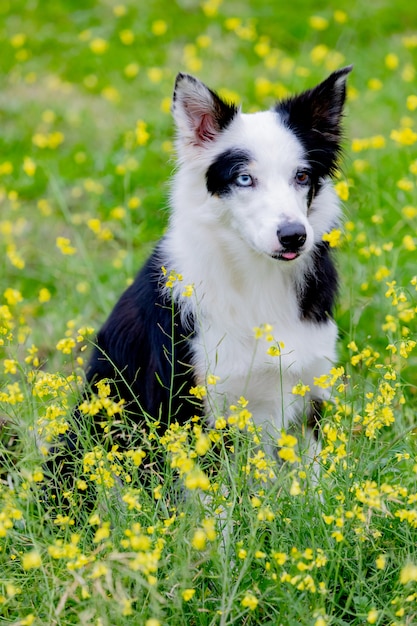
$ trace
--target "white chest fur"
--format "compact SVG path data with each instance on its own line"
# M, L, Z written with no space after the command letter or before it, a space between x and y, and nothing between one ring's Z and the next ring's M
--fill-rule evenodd
M296 289L297 277L303 270L302 264L287 264L260 256L245 249L235 251L232 258L225 258L220 247L210 244L211 254L206 256L202 240L197 250L196 237L184 247L171 249L176 240L168 239L167 245L177 258L177 266L183 275L183 282L174 287L174 296L180 300L182 309L191 313L195 321L196 333L192 342L193 362L197 379L201 384L205 384L209 375L218 377L217 385L208 385L207 407L209 415L216 416L227 414L229 406L241 396L246 398L256 423L273 436L298 418L311 397L323 398L324 390L314 386L314 378L327 373L334 363L337 328L331 319L321 324L301 319ZM311 388L311 392L303 397L292 394L292 388L300 381ZM272 326L273 341L264 335L256 339L255 327ZM182 262L181 255L195 246L193 264ZM181 297L185 282L195 285L192 298ZM280 346L280 355L269 354L267 349Z
M228 316L226 303L216 314L201 314L198 321L197 334L193 342L193 360L198 379L204 383L210 373L218 378L215 386L208 386L208 411L215 416L226 414L230 405L235 403L241 395L249 401L249 409L253 414L255 422L272 435L287 427L303 413L304 406L311 397L323 398L323 390L314 386L314 378L328 373L335 358L336 325L330 320L323 325L301 320L298 315L291 316L290 298L283 298L280 304L284 311L268 317L262 317L262 307L252 307L247 301L240 304L247 309L244 311L245 325L240 321L234 323ZM300 382L309 387L311 391L302 397L292 394L292 388ZM266 324L273 327L257 337L256 327L263 329ZM255 302L259 306L259 298L255 298Z

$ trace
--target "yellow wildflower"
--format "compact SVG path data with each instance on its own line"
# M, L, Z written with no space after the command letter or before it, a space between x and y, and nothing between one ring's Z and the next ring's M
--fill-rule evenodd
M195 589L191 588L186 588L188 589L183 590L181 595L182 595L183 600L186 602L190 601L193 597L195 593Z
M101 38L94 38L90 43L90 48L93 53L97 55L101 55L105 53L107 50L109 45L107 41L105 39Z
M153 22L151 28L153 34L157 36L161 36L165 34L167 31L168 27L167 23L164 20L160 19Z
M399 130L393 130L390 135L391 139L396 142L402 145L410 146L417 142L417 133L413 131L410 127L405 127Z
M299 395L303 397L304 397L306 393L310 391L310 387L308 385L304 385L302 382L300 382L292 388L292 394L295 395Z
M24 570L34 569L41 567L42 563L41 557L38 551L34 550L25 553L22 557L22 566Z
M339 246L341 241L342 233L340 229L334 229L328 233L324 233L322 237L322 241L329 242L330 247L333 248Z
M258 606L259 600L251 593L249 592L245 594L245 595L241 602L242 607L247 608L251 609L249 610L254 610Z
M325 18L321 16L315 15L314 15L309 18L309 23L311 27L312 28L318 31L322 31L327 29L329 25L329 21Z
M400 575L400 583L404 585L408 584L410 582L417 582L417 565L411 563L406 564L401 570Z

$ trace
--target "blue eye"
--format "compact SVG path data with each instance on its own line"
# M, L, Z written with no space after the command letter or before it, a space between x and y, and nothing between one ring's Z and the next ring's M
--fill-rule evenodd
M235 181L238 186L243 187L249 187L253 185L253 181L252 177L248 174L241 174L236 177Z

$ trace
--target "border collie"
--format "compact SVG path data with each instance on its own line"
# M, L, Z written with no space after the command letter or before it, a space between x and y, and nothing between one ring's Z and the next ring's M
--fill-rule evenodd
M203 411L208 419L221 415L243 395L256 425L261 425L265 438L278 436L281 431L303 422L311 434L315 430L326 391L314 386L314 378L328 373L334 360L337 329L331 316L337 289L337 274L324 235L337 226L341 209L330 179L336 172L341 151L343 109L350 66L333 73L316 87L280 102L269 111L247 114L225 101L198 80L184 73L177 76L172 108L177 131L178 166L172 187L169 229L130 287L124 292L101 331L87 369L89 387L103 379L112 381L114 395L125 399L126 413L139 423L151 418L166 426L171 421L184 422L197 412L189 397L190 388L211 382L203 399ZM304 396L291 393L299 381L310 389Z

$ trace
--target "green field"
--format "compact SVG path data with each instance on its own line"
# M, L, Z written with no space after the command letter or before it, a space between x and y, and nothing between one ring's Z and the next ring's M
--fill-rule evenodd
M0 356L0 622L13 625L170 626L411 625L417 622L417 6L409 0L341 1L205 0L85 0L2 0L0 7ZM102 423L103 444L93 440L87 426L80 435L86 454L75 470L75 483L61 484L55 494L44 466L49 444L71 424L71 411L82 388L83 370L95 333L166 227L170 178L174 163L170 100L177 71L192 73L247 111L270 107L279 98L315 85L336 69L352 63L345 123L345 155L335 184L344 206L345 223L336 250L341 286L336 316L340 331L339 360L328 381L334 401L324 419L320 480L312 485L310 468L297 462L293 439L282 435L286 461L281 466L261 454L245 403L234 408L226 437L221 419L214 430L204 434L197 420L182 429L173 424L165 437L154 426L145 436L132 433L128 452L111 447L112 432L123 420L103 389L94 406L110 407ZM145 489L142 471L162 451L167 452L164 471L149 470ZM97 490L97 499L88 506L89 485Z

